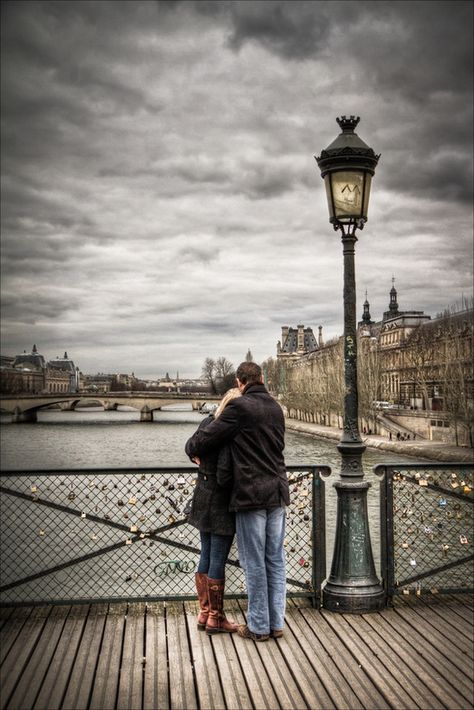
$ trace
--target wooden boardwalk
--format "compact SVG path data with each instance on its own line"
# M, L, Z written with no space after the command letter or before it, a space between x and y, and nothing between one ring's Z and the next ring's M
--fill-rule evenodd
M1 708L46 710L117 709L141 710L239 708L297 709L362 708L430 709L447 708L454 710L473 707L473 603L471 597L402 597L391 610L363 616L339 615L313 609L304 602L289 602L284 638L256 644L231 635L208 636L195 627L195 602L110 604L1 609ZM228 615L243 623L245 615L245 604L228 601Z

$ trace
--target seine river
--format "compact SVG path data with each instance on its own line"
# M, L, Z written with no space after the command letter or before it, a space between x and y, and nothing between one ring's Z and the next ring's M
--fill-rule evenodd
M58 468L74 469L104 467L142 467L180 464L189 465L184 449L185 442L195 431L202 418L199 413L191 411L160 411L154 413L154 423L140 423L137 410L125 409L104 412L101 408L90 408L71 412L52 410L39 412L37 424L11 424L9 415L0 417L1 456L0 460L2 470L15 469L44 470ZM340 458L334 442L287 431L285 455L287 464L326 464L332 467L333 475L326 483L327 537L328 567L332 556L336 512L335 493L330 480L336 480L339 468ZM379 485L371 470L376 463L410 461L415 462L413 458L398 456L392 453L368 450L364 456L364 466L368 480L373 484L368 493L368 506L375 560L378 568L379 534Z

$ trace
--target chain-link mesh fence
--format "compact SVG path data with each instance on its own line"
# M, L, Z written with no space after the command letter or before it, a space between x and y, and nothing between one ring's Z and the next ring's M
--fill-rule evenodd
M460 464L415 464L417 465L375 466L376 473L385 474L381 485L382 551L382 570L389 597L399 593L452 592L472 591L474 587L473 544L474 465Z
M31 604L49 602L76 602L97 600L162 599L191 598L195 596L194 574L199 556L199 531L187 523L184 509L193 492L196 470L193 466L155 469L2 472L0 493L2 574L0 597L1 604ZM288 467L292 503L287 512L287 530L285 542L288 595L318 597L325 570L324 527L324 484L319 474L331 472L328 467ZM238 562L238 550L235 541L230 553L226 574L226 596L245 596L244 576Z

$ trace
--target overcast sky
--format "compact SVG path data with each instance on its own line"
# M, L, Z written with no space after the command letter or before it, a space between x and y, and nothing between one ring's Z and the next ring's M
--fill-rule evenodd
M336 116L354 114L362 117L356 132L381 156L373 183L369 218L356 247L357 313L360 318L366 289L374 320L387 308L393 274L401 309L423 310L432 316L472 291L472 2L459 1L206 2L41 2L16 0L2 5L2 354L13 355L36 346L49 359L67 351L83 372L132 372L145 378L176 374L198 377L205 357L225 356L237 366L250 348L257 362L275 354L282 325L322 326L325 339L342 334L342 246L328 219L324 187L314 159L339 133Z

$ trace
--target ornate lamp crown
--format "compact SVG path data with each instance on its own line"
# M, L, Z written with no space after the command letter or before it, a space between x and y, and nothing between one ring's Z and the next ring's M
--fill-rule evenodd
M344 132L354 132L355 129L360 120L360 117L356 117L352 115L347 119L345 115L335 119L343 131Z
M348 119L345 115L335 119L341 128L342 131L332 143L325 149L321 151L321 155L315 158L321 171L321 176L324 178L327 173L340 170L363 170L368 172L373 175L380 155L376 155L373 150L353 131L361 119L352 115Z

